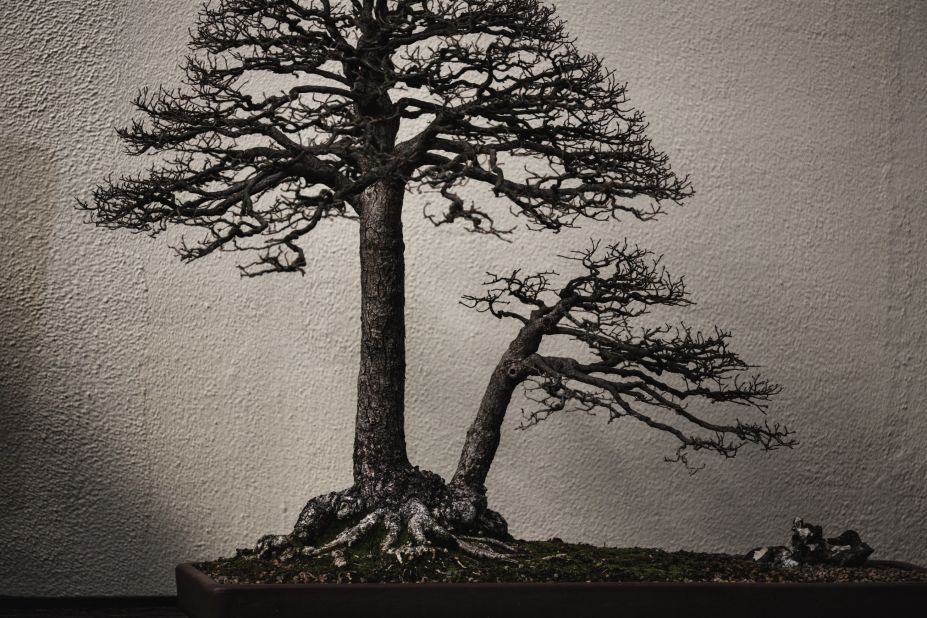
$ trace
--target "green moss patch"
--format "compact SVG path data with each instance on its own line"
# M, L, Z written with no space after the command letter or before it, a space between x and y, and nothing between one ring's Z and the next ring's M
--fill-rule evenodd
M389 583L462 582L824 582L927 581L927 572L875 564L856 568L813 566L785 569L755 563L745 558L731 555L639 548L611 548L554 541L516 541L512 544L518 552L506 561L474 558L457 551L438 548L414 559L381 553L374 543L355 546L342 552L346 564L339 567L331 555L298 559L285 563L248 556L216 560L195 565L220 583Z

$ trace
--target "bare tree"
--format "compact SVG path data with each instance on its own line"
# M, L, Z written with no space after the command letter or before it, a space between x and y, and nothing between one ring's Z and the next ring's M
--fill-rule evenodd
M466 296L463 302L474 309L520 322L522 326L494 370L469 433L452 483L479 487L485 480L500 440L501 425L517 385L523 384L531 407L524 411L523 427L531 426L564 411L605 412L609 422L627 417L675 437L679 443L673 459L695 471L687 456L689 450L707 450L731 458L748 442L767 450L795 445L791 430L776 423L710 420L710 416L692 411L689 404L694 401L739 404L765 415L768 400L780 391L779 386L760 377L729 348L730 333L717 329L706 335L683 324L646 322L655 307L677 307L691 304L683 280L671 277L650 252L622 243L600 249L600 242L564 258L581 264L583 273L556 289L551 283L552 271L525 275L517 271L507 276L490 275L489 290L482 296ZM589 360L540 354L538 350L545 339L567 338L583 345Z
M533 0L215 0L200 11L179 89L142 90L135 102L141 118L119 132L131 155L157 154L156 163L144 174L106 180L82 206L98 226L158 234L169 228L190 227L200 232L176 248L185 262L226 250L253 256L240 266L244 277L308 269L303 247L312 231L333 217L357 220L359 235L362 336L351 488L309 500L291 535L264 538L258 548L266 555L308 554L335 549L377 529L385 531L383 548L393 548L405 529L414 547L434 542L454 544L475 554L492 555L500 548L488 539L506 537L505 519L488 508L483 484L498 438L477 444L505 409L471 431L461 468L452 484L409 463L404 430L405 347L403 209L407 192L429 193L446 206L442 213L424 213L436 225L458 222L473 232L505 236L490 209L501 203L532 228L556 231L582 220L604 220L620 215L652 220L667 203L680 203L692 193L688 181L673 174L665 156L652 147L642 115L629 106L624 87L596 56L580 54L552 8ZM534 368L524 370L542 394L537 420L563 400L592 402L580 387L611 363L609 379L626 369L611 356L596 368L528 355ZM725 354L721 336L705 341L685 337L672 349L694 362L690 380L717 354ZM623 404L629 394L617 386L596 398L620 414L638 414ZM669 384L635 389L659 402ZM502 380L496 408L508 402L509 381ZM321 543L331 525L346 529L333 541ZM512 279L512 291L531 299L530 280L523 289ZM601 322L601 348L615 341ZM632 345L655 346L657 332ZM481 192L479 207L462 187ZM591 337L597 332L589 325L572 325ZM752 397L772 393L754 383ZM745 425L734 433L747 438L754 436ZM713 443L688 441L695 448Z

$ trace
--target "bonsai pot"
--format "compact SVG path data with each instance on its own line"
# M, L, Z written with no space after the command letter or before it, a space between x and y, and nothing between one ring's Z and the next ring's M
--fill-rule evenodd
M176 567L178 604L192 618L289 618L319 616L398 618L432 617L455 618L538 616L625 616L637 618L683 615L688 618L725 616L815 618L837 617L916 616L927 607L927 583L640 583L634 582L554 583L294 584L219 584L190 563Z

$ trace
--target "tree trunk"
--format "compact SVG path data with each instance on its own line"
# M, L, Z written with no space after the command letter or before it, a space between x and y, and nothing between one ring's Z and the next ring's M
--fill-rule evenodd
M355 487L365 494L376 495L410 469L406 448L404 428L405 344L404 307L404 249L401 215L405 187L400 183L383 180L365 190L361 200L360 227L361 305L362 336L353 463Z
M512 342L495 368L483 396L476 416L468 431L452 484L471 488L480 491L484 490L487 476L500 442L502 423L515 388L526 378L527 370L523 362L538 350L543 334L541 328L536 324L529 324L522 328L518 335Z

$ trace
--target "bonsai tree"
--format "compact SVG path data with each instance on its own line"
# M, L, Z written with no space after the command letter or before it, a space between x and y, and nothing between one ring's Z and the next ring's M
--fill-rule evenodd
M630 417L678 437L682 448L713 450L730 457L746 441L768 448L790 444L787 432L775 426L705 421L685 407L690 399L746 404L760 409L777 388L763 380L737 377L748 367L728 349L725 331L707 337L685 328L635 328L632 323L652 305L685 305L683 282L669 278L640 250L615 245L574 255L586 272L555 290L548 274L498 276L485 296L468 298L472 307L521 322L520 330L493 373L451 482L409 462L404 430L405 343L403 214L407 192L431 193L447 208L424 214L436 225L459 223L474 232L504 237L490 209L501 203L533 229L555 232L584 220L601 221L621 215L651 220L669 203L681 203L692 193L688 180L674 175L664 154L652 148L641 113L629 108L625 89L597 57L580 53L551 8L535 0L215 0L200 11L180 89L141 90L135 102L141 118L118 132L131 155L155 154L157 162L144 174L105 181L81 206L98 226L157 234L176 226L195 228L200 232L176 248L186 262L224 250L251 256L238 265L245 277L306 270L303 239L329 218L348 218L357 221L361 279L361 347L351 488L310 499L290 535L264 536L256 549L282 558L331 551L374 533L382 535L382 549L412 551L437 542L480 556L498 556L508 535L504 519L488 507L484 483L498 444L501 424L514 389L523 383L538 406L526 418L529 425L563 409L606 410L610 419ZM597 358L588 362L537 354L542 338L558 334L581 341ZM708 433L700 437L642 410L660 408L678 421ZM484 191L486 206L464 200L462 186ZM506 299L517 301L525 310L505 308ZM274 85L270 93L257 87L263 80Z

